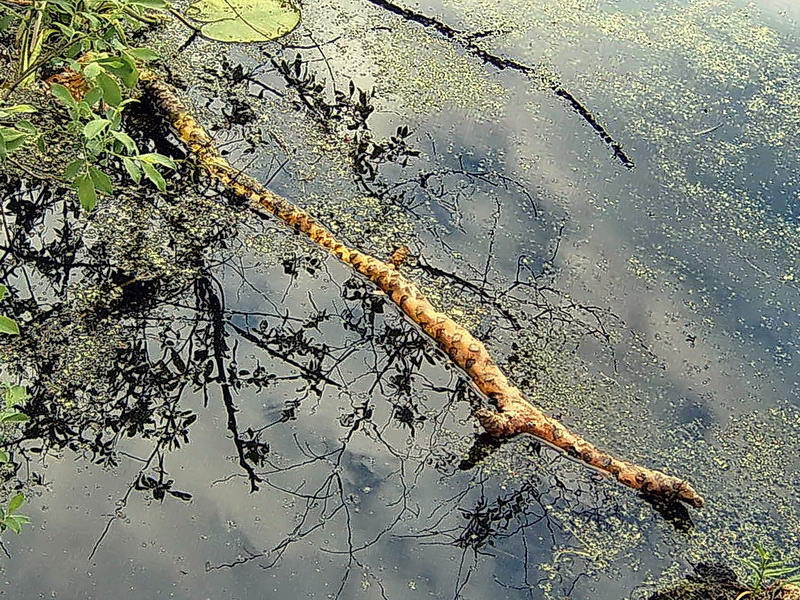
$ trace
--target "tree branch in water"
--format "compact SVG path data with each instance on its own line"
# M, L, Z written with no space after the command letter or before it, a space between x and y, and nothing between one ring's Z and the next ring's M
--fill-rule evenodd
M651 495L684 502L695 507L703 506L703 499L687 482L672 476L618 459L602 451L529 403L518 388L509 382L482 342L430 303L413 282L404 277L395 266L347 246L336 238L307 212L274 193L230 165L217 151L210 137L177 96L173 88L151 72L142 72L141 84L156 109L167 119L179 138L208 175L230 191L247 200L255 207L268 211L368 279L384 292L402 311L446 352L454 363L466 373L480 392L496 405L497 411L482 407L475 413L488 434L497 438L506 438L523 433L531 434L577 459L611 476L624 485Z

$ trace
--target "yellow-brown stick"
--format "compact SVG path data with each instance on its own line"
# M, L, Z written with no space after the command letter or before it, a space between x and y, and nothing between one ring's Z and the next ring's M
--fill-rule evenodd
M436 310L413 283L398 272L396 267L343 244L309 214L233 168L217 151L212 140L177 96L173 88L151 72L144 72L141 78L142 87L155 106L164 116L199 164L211 177L236 194L249 200L253 205L267 210L367 278L387 294L395 304L444 350L457 365L464 370L481 392L496 404L497 410L481 409L475 414L487 432L495 437L507 437L523 433L531 434L561 449L570 455L616 478L620 483L643 492L685 502L696 507L703 506L703 498L686 482L666 474L620 460L600 450L530 404L518 388L511 384L492 358L483 343L446 315Z

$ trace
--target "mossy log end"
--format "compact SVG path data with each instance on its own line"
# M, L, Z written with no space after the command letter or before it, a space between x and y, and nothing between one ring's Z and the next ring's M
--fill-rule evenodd
M212 140L169 85L151 72L144 72L140 84L157 110L161 112L201 167L213 178L229 190L250 201L254 206L265 209L367 278L387 294L396 305L446 352L455 364L464 370L481 392L496 405L497 411L482 408L475 414L489 435L502 438L524 433L531 434L564 451L569 455L615 478L622 484L645 493L682 501L694 507L702 507L703 499L686 481L620 460L600 450L530 404L518 388L511 384L490 355L483 343L446 315L436 310L415 285L401 274L396 267L343 244L304 210L297 207L231 166L217 151Z
M671 588L659 591L649 597L649 600L800 600L800 587L792 584L783 584L779 582L759 591L755 591L749 587L736 581L686 581Z

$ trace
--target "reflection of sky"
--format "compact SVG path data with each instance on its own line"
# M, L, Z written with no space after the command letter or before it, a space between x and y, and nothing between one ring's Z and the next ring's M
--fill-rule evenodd
M514 277L517 255L549 253L563 221L564 233L555 259L558 286L580 301L612 310L624 324L615 340L615 363L601 344L583 346L575 356L562 356L535 398L599 444L689 476L708 496L710 506L696 516L693 539L675 532L622 489L588 485L589 475L562 460L545 469L542 489L552 505L556 553L544 524L498 544L494 557L481 559L463 597L528 596L524 589L498 587L493 578L525 588L520 557L528 550L533 597L540 597L537 580L562 572L566 589L581 570L599 566L599 583L581 580L576 595L627 593L647 579L648 568L658 575L672 561L721 556L750 547L756 533L781 540L789 548L797 540L798 494L778 487L797 468L797 414L784 407L797 402L798 285L799 285L795 114L781 88L748 113L748 102L767 89L767 79L741 84L746 74L712 46L750 44L726 2L662 2L650 16L650 3L613 4L579 12L581 3L539 2L537 9L519 19L528 1L427 3L420 9L479 30L494 10L502 13L505 34L487 42L496 52L538 64L541 60L595 113L634 158L638 167L631 172L614 163L606 147L550 93L537 91L520 75L498 74L414 26L401 26L356 3L307 6L307 26L319 40L345 36L325 52L343 82L356 75L360 85L376 84L381 112L375 120L384 135L399 124L412 124L431 168L499 169L534 192L541 218L534 218L520 193L477 186L460 197L458 227L451 220L452 208L433 204L415 229L427 259L474 277L467 264L482 269L499 203L490 282L500 287ZM266 486L254 496L241 479L208 486L232 472L231 441L220 435L226 416L217 402L207 408L192 429L193 444L172 457L176 486L194 493L192 504L147 504L136 494L91 564L84 559L134 471L123 467L118 474L54 460L47 472L53 487L28 510L42 526L6 542L16 559L7 563L7 578L25 589L25 597L284 598L334 594L348 561L339 552L347 546L338 516L313 536L293 544L273 570L261 570L258 560L232 569L206 571L206 565L234 561L244 551L275 547L295 526L299 500ZM344 597L379 597L378 579L390 598L454 596L462 552L388 534L357 557ZM374 440L357 437L344 459L342 471L356 543L371 539L398 513L399 459ZM306 179L317 155L302 148L313 127L299 131L296 117L270 124L297 152L275 188L289 195L301 188L306 198L341 197L340 205L359 201L334 162L322 164L331 170ZM319 280L302 275L282 299L287 283L280 265L251 274L250 284L295 312L310 312L309 292L318 308L342 306L339 287L348 274L336 264ZM331 443L341 434L337 419L350 400L330 390L313 410L308 400L302 417L269 437L272 453L291 461L298 458L292 435L313 444ZM409 460L403 481L411 485L409 514L397 526L396 533L410 534L429 525L435 508L463 489L469 474L444 476ZM272 421L294 392L292 384L239 398L241 421L256 426ZM788 90L797 71L781 38L755 55ZM760 4L771 24L784 10L788 35L799 13L795 2L772 0ZM253 310L265 300L252 290L237 297L238 281L228 279L229 309ZM322 481L331 471L317 466L279 484ZM318 341L356 343L338 326L324 326ZM554 472L587 493L553 492L548 477ZM553 381L559 372L588 390L568 397ZM361 352L347 362L342 371L355 377L371 358ZM471 425L463 409L446 426L459 434L469 434ZM455 506L470 507L478 495L453 506L444 524L464 524ZM494 337L500 356L505 354L514 335L496 331ZM425 368L425 375L444 384L449 380L441 364ZM504 492L495 470L487 482L489 500ZM430 231L447 227L448 252ZM372 244L373 240L355 230L345 231L352 240ZM426 401L432 407L443 398L427 391ZM701 136L721 118L725 126ZM783 132L788 141L769 142Z

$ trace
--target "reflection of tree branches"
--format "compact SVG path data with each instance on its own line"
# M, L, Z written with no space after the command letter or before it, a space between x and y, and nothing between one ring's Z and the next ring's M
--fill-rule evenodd
M322 383L341 388L340 384L326 375L322 367L322 361L330 355L329 349L321 347L316 349L311 345L306 345L303 337L298 337L296 331L293 336L287 337L285 329L271 329L267 331L261 330L261 335L257 335L231 322L230 327L235 330L238 335L252 343L271 356L280 360L300 370L308 380L313 384L311 388L318 395L322 393L322 389L315 386ZM305 365L291 357L293 353L309 354L313 353L312 360L309 365ZM287 353L285 346L291 339L291 344ZM284 347L279 350L273 349L273 346Z
M447 209L459 225L462 201L484 192L498 190L518 196L537 216L537 209L533 197L524 184L501 172L466 165L462 156L457 158L458 166L422 169L410 177L388 179L381 174L381 167L394 164L403 168L417 155L391 150L408 137L408 128L401 125L396 135L385 141L377 141L370 128L369 118L373 112L372 95L351 85L349 96L340 92L331 103L326 96L326 81L308 67L308 63L298 53L292 61L272 58L273 65L288 86L296 91L302 108L330 134L339 136L332 128L339 122L348 130L363 133L363 140L353 139L354 145L373 144L376 148L365 148L354 154L354 171L356 183L369 193L416 216L417 209L430 203ZM416 266L429 275L450 280L462 290L476 295L482 304L487 303L517 331L523 328L521 312L527 312L529 318L542 324L540 337L546 344L558 339L555 328L578 324L586 334L607 342L609 338L604 319L614 318L607 310L576 301L553 286L555 269L538 273L531 271L530 264L541 264L539 258L519 255L516 279L505 289L487 290L488 261L483 271L474 273L476 280L436 267L420 255ZM555 241L555 252L557 252L563 232L562 226ZM438 230L431 230L434 238L445 244ZM484 255L487 261L495 259L490 247ZM514 293L519 290L525 290L525 296ZM553 259L543 267L553 266ZM464 268L473 269L467 261Z
M501 172L465 165L463 157L458 157L459 168L437 168L421 170L411 177L395 181L385 177L383 171L392 166L405 169L422 154L410 144L412 132L407 125L399 125L389 138L381 139L372 131L370 118L374 113L374 91L361 90L350 80L347 94L338 90L331 74L330 86L334 99L329 99L328 82L308 68L311 62L297 53L292 61L273 57L271 60L276 72L283 77L285 84L297 94L296 108L303 111L331 136L348 144L354 182L364 191L395 206L400 207L414 217L420 216L417 211L429 202L445 209L450 213L457 227L461 227L461 202L472 197L481 190L494 189L517 195L537 214L535 202L525 185Z
M336 596L341 596L358 568L369 571L370 551L404 540L451 545L463 551L456 590L465 590L478 561L490 552L503 557L504 545L524 544L526 564L528 537L542 533L549 525L535 499L526 515L509 512L507 496L479 469L462 471L463 449L450 441L470 427L457 420L476 399L468 383L412 325L384 308L386 298L369 290L358 277L340 283L326 271L325 262L312 263L298 253L281 253L279 267L290 281L284 301L252 276L264 276L229 249L210 258L198 249L237 245L228 228L215 229L184 254L175 232L192 231L185 215L175 218L170 208L182 198L144 197L141 202L154 222L166 214L171 237L163 243L192 273L178 281L156 274L148 278L119 264L102 242L88 252L76 231L48 231L47 216L65 214L67 202L50 196L36 208L17 203L19 221L46 232L57 245L15 243L13 280L28 282L29 298L15 298L13 308L18 314L30 309L34 293L45 287L48 298L59 288L65 299L34 312L32 334L41 347L26 347L24 359L38 371L65 372L57 354L70 346L72 333L116 342L68 392L82 386L95 397L85 411L58 404L44 382L32 388L30 428L18 443L45 456L66 448L110 467L125 459L143 462L128 451L127 438L146 442L155 454L139 471L123 500L138 490L157 500L187 494L171 488L169 451L189 442L188 432L196 417L183 406L193 389L206 397L219 386L241 469L217 482L247 481L276 503L287 498L298 505L297 521L286 527L278 543L266 542L261 552L245 547L243 558L211 569L254 561L266 568L276 568L297 542L314 543L341 562L343 575ZM456 262L451 273L419 257L417 267L432 287L449 280L470 301L476 299L516 328L538 309L543 315L532 327L542 329L551 314L554 327L573 327L578 308L549 306L560 301L551 275L523 271L509 292L491 274L492 251L477 271ZM273 415L243 423L244 405L236 406L240 392L259 392L288 382L297 386ZM470 185L515 188L515 184L480 172L454 169L449 175L431 175L426 182L445 198L466 179ZM377 499L355 483L365 439L386 470L372 472L386 491ZM325 277L342 290L342 303L312 289L308 302L294 302L307 274ZM431 498L424 486L432 479L465 492L428 515L419 506ZM132 278L119 297L78 305L78 293L96 286L103 295ZM145 238L126 238L131 256L147 246ZM421 526L426 536L402 537L402 528ZM311 416L319 405L335 417L315 420ZM578 492L565 486L556 499L577 498ZM325 545L330 533L342 534L338 544ZM359 507L372 501L377 517ZM416 194L423 187L419 180L407 184ZM269 445L261 439L269 428Z
M544 72L514 59L501 57L488 51L475 41L483 35L466 34L439 20L408 9L388 0L366 0L375 6L407 20L421 25L426 28L432 29L444 37L457 43L470 54L501 71L508 70L524 74L534 81L538 81L547 86L555 96L565 101L572 111L582 118L594 131L597 136L611 149L615 158L627 168L632 168L634 164L624 151L620 143L613 139L604 127L582 102L581 102L570 92L550 73Z
M227 427L233 438L239 459L239 464L246 472L249 478L251 491L257 492L260 479L256 474L254 468L248 460L244 440L240 437L236 414L237 410L235 406L225 363L228 352L228 347L225 339L224 302L221 290L219 294L215 291L211 281L207 278L199 278L196 283L197 296L199 301L204 304L211 317L212 325L212 346L218 381L227 415Z
M523 183L501 172L466 165L462 156L457 157L458 167L441 167L417 172L413 176L382 184L381 195L393 195L399 204L404 204L412 211L428 202L433 202L447 209L453 217L455 225L460 227L462 215L461 203L486 190L497 190L518 196L531 210L534 217L538 217L538 211L534 198Z

